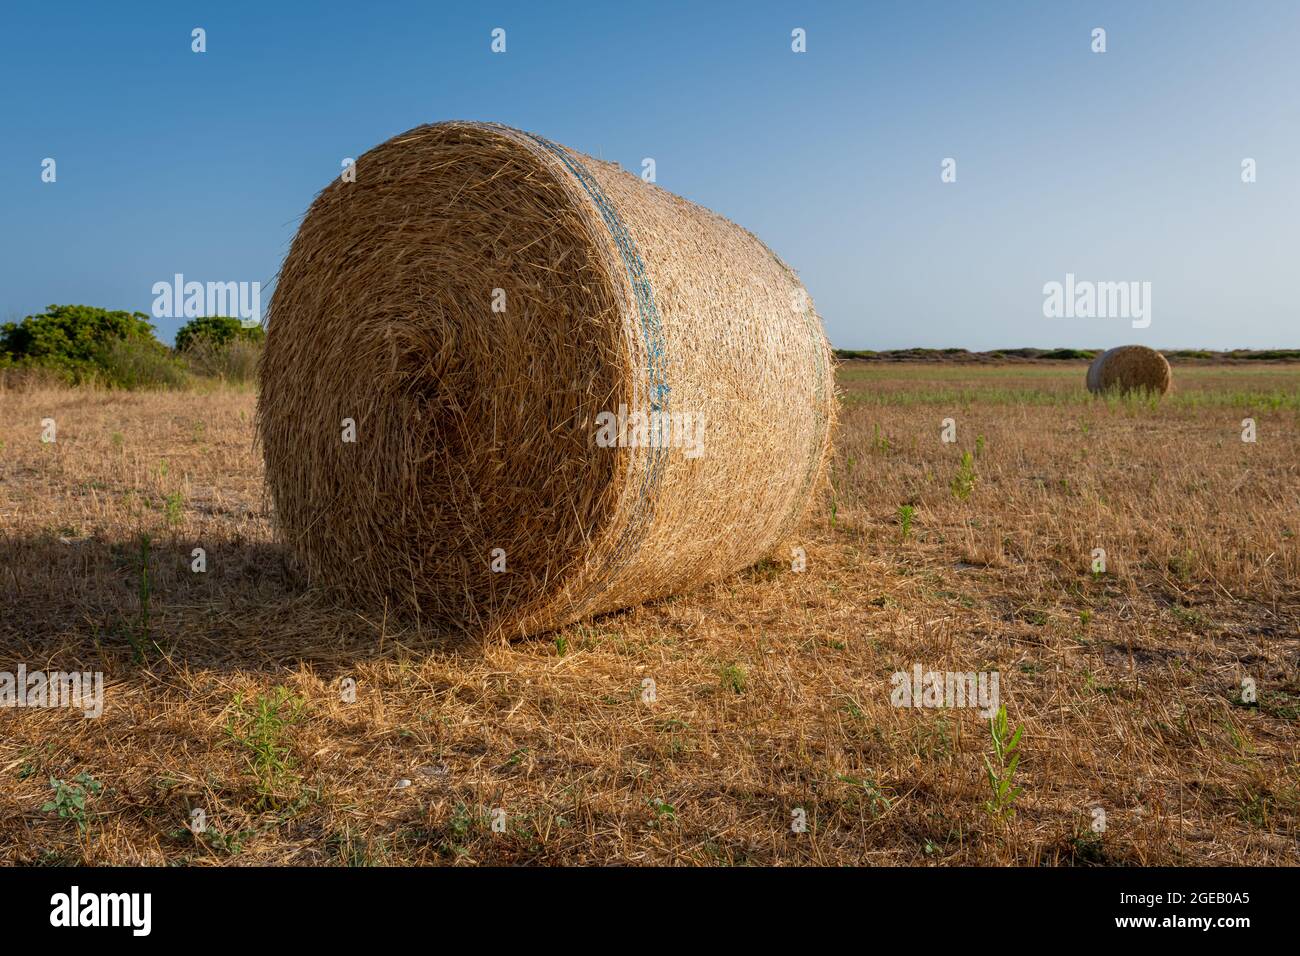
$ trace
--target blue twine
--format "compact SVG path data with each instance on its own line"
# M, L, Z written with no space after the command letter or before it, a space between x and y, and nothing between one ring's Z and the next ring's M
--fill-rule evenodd
M666 414L669 409L668 359L661 320L646 267L633 238L619 217L612 203L586 168L577 158L549 140L535 134L523 133L556 156L583 187L597 208L623 259L636 302L647 360L646 370L652 411ZM648 455L648 466L642 477L639 500L610 560L611 569L618 566L628 545L637 540L636 535L653 509L653 494L662 476L668 453L667 447L651 445ZM607 574L598 591L606 590L612 574Z

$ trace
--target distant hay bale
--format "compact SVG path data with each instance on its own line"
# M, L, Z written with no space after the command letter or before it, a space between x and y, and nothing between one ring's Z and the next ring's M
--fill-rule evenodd
M1168 362L1161 353L1144 346L1130 345L1110 349L1097 356L1089 367L1086 380L1089 391L1096 394L1118 389L1122 393L1141 391L1162 394L1168 391L1171 384L1171 371Z
M270 306L258 409L258 430L278 526L314 582L365 604L405 610L428 622L478 633L528 635L723 578L773 554L799 524L824 476L836 410L831 353L819 319L796 275L751 233L640 178L527 133L499 125L455 122L419 127L383 143L356 160L355 181L335 180L314 201L289 251Z

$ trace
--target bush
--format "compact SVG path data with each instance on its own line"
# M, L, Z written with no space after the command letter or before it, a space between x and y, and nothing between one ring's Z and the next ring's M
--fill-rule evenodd
M264 331L260 326L244 327L239 319L222 316L207 316L191 319L178 331L175 340L177 352L189 352L202 345L222 347L238 342L261 343L264 339Z
M26 392L43 389L55 388L66 384L68 380L67 374L54 369L23 363L17 363L0 351L0 394L11 391Z
M24 318L21 323L6 323L0 327L0 364L16 369L43 368L55 370L66 380L76 383L94 380L121 387L131 387L128 382L144 384L173 384L180 367L170 359L167 348L157 340L147 316L138 312L112 311L84 305L49 305L45 313Z
M191 342L188 349L182 353L191 370L196 374L236 382L247 382L254 379L258 361L262 351L261 341L236 338L223 345L203 339Z
M153 336L153 328L144 312L115 312L92 306L47 306L41 315L29 315L19 323L0 324L0 355L17 367L36 365L58 369L77 382L103 369L104 360L114 343L130 341L147 342L161 350L166 347Z
M1043 352L1039 357L1043 359L1058 360L1086 360L1091 361L1098 353L1093 350L1065 348L1061 348Z
M99 376L104 383L114 387L130 389L151 387L182 388L187 384L188 378L184 365L161 343L139 339L128 339L115 342L109 346L102 358Z

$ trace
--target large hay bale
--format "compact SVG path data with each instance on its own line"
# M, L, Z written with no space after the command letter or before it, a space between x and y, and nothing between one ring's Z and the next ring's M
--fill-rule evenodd
M1116 389L1122 393L1141 391L1163 394L1168 391L1171 384L1171 371L1168 362L1161 353L1145 346L1129 345L1110 349L1097 356L1089 367L1086 380L1088 390L1096 395Z
M744 569L788 542L824 475L836 405L831 354L818 317L796 275L751 233L638 177L527 133L493 124L455 122L419 127L382 144L357 159L354 182L334 181L314 200L283 265L270 307L257 423L278 525L314 582L373 606L403 607L426 621L482 633L530 634L679 591ZM616 431L609 420L626 410L621 447L604 447ZM355 422L355 442L344 441L344 419Z

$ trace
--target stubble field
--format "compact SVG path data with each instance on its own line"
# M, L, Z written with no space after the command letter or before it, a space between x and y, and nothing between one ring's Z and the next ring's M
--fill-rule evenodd
M512 645L458 642L371 610L333 607L307 588L274 536L251 426L257 396L246 389L129 393L76 389L0 390L0 669L103 671L104 714L91 720L70 709L0 708L0 863L175 864L1300 864L1300 366L1174 366L1176 392L1158 403L1088 398L1081 365L948 366L847 363L838 373L844 404L830 492L801 532L805 571L784 554L727 582ZM988 721L972 708L892 706L893 673L923 671L996 673L1010 729L1021 728L1015 773L1002 772ZM1018 795L998 808L986 760ZM43 419L54 419L58 440L42 443ZM1255 419L1256 441L1242 442L1243 418ZM190 570L201 546L207 570Z

